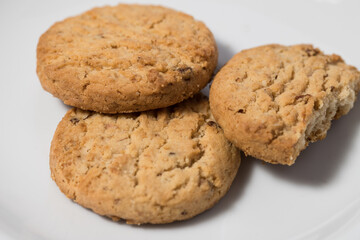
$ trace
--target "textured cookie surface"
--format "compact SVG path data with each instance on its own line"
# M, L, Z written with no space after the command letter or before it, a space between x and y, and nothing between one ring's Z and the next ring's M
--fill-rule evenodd
M235 176L240 163L239 151L225 138L221 129L212 119L207 98L197 94L195 97L172 107L145 112L138 114L133 113L113 115L104 115L92 112L75 109L70 110L59 124L52 142L50 157L50 165L53 178L59 187L66 196L101 215L105 215L114 219L126 219L128 223L136 224L145 223L164 223L191 218L211 207L227 192Z
M217 63L218 54L215 42L212 34L204 24L185 14L159 6L133 5L120 4L114 7L108 7L96 8L76 17L69 18L55 24L40 37L37 49L37 72L43 88L62 100L67 104L83 109L106 113L143 111L173 105L199 92L209 81Z
M224 131L226 137L247 154L269 162L292 165L302 149L310 142L324 138L332 120L346 114L352 107L360 87L360 75L356 68L345 64L338 55L325 55L319 50L314 48L310 45L297 45L288 47L279 45L268 45L243 51L234 56L220 71L216 76L210 90L210 104L213 115Z

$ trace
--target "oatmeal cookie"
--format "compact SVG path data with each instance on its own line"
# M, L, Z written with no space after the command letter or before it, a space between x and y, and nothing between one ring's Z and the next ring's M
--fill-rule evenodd
M116 6L96 8L77 16L68 18L51 26L40 38L37 49L37 73L44 89L60 99L66 104L85 110L91 110L104 113L136 112L165 107L178 103L200 91L209 82L217 63L218 54L216 44L213 36L209 29L201 22L186 14L159 6L121 4Z
M107 115L76 109L69 110L58 126L51 145L50 166L53 178L61 190L67 197L99 214L110 217L114 220L124 219L130 224L152 223L156 224L188 219L212 207L228 190L237 172L240 162L239 150L225 138L222 130L214 121L211 114L207 98L199 94L192 98L171 107L139 113L134 113Z
M353 105L360 87L360 73L355 67L347 65L338 55L325 55L318 49L310 45L296 45L292 46L272 45L267 45L243 51L234 56L220 71L216 76L210 90L210 104L212 112L216 120L223 129L227 138L246 153L267 162L292 165L299 154L308 144L324 138L331 124L331 119L336 119L349 112Z

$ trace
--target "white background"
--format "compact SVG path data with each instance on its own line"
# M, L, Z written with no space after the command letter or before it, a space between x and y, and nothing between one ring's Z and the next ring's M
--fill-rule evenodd
M251 158L244 158L237 177L228 194L212 209L188 221L158 226L129 226L123 223L115 223L73 203L62 194L50 177L48 158L51 139L57 125L68 108L42 89L36 75L36 47L39 36L55 22L97 6L108 4L115 5L116 1L72 0L50 1L2 1L0 5L0 158L0 239L179 239L297 239L360 239L360 130L359 126L360 112L359 100L350 113L334 123L325 140L312 144L303 152L292 167L270 165ZM250 47L271 43L291 44L300 43L312 43L327 53L338 53L350 64L360 67L360 1L355 0L259 1L189 1L154 1L139 1L137 2L162 4L188 13L205 22L215 35L219 49L219 67L239 51Z

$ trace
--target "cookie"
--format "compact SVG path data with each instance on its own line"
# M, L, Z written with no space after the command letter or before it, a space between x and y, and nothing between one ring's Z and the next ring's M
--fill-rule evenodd
M222 129L215 123L211 115L207 98L199 94L192 98L171 107L139 113L134 113L107 115L76 109L69 110L58 126L51 145L50 166L53 178L61 190L67 197L99 214L110 217L114 220L124 219L130 224L137 224L148 223L156 224L188 219L212 207L228 190L235 176L240 163L239 151L224 137Z
M325 138L327 131L330 127L332 119L336 119L349 112L353 105L360 87L360 74L356 68L348 65L337 55L325 55L318 49L310 45L296 45L292 46L272 45L267 45L243 51L234 56L219 72L216 76L210 90L210 104L212 112L216 120L223 129L226 137L247 154L271 163L292 165L301 151L310 143Z
M201 90L209 82L217 63L218 54L216 45L213 35L206 26L189 15L159 6L135 5L120 4L116 6L96 8L77 16L66 19L53 25L40 37L37 49L37 73L44 89L60 99L66 104L83 109L106 113L137 112L170 106L190 97Z

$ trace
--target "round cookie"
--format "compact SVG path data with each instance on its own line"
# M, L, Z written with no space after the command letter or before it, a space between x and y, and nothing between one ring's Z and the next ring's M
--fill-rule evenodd
M309 143L324 138L331 124L331 120L345 114L352 108L360 87L360 74L356 68L345 64L341 57L334 55L326 55L310 45L296 45L292 46L272 45L267 45L243 51L234 56L219 72L216 76L210 90L210 106L215 119L223 129L226 137L247 154L271 163L292 165L299 154Z
M171 107L140 113L132 113L112 115L107 115L76 109L69 110L58 126L51 145L50 162L52 177L64 194L86 208L90 208L96 213L110 217L114 220L124 219L130 224L152 223L156 224L188 219L212 207L228 190L237 172L240 162L239 150L224 138L222 129L213 121L207 98L201 95L197 95L193 98Z
M37 73L44 89L60 99L66 104L86 110L90 110L105 113L136 112L170 106L190 97L201 90L209 82L217 63L218 54L216 44L212 34L206 26L189 15L166 8L158 6L120 4L116 6L96 8L74 17L68 18L63 21L56 23L40 37L37 49Z

